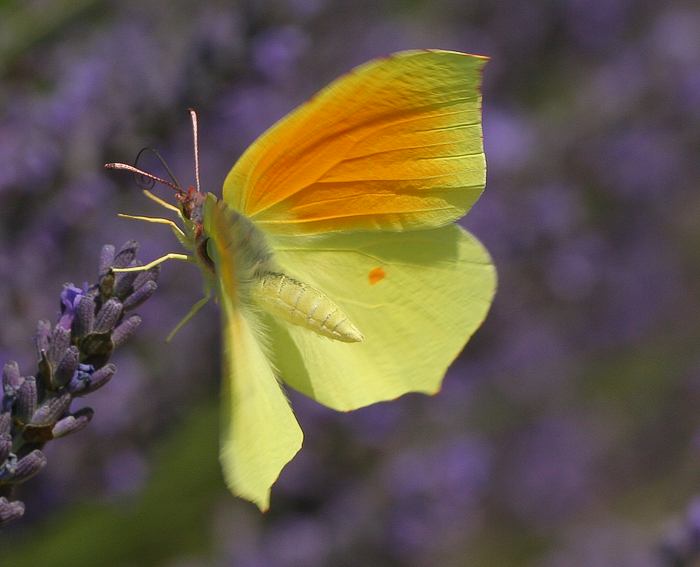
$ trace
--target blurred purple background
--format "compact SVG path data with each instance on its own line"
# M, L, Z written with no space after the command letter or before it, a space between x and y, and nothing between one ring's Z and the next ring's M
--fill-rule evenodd
M166 228L117 219L115 213L160 214L159 208L141 196L131 177L102 170L104 161L129 161L146 144L159 148L185 183L192 175L188 105L199 109L203 184L216 194L236 157L263 130L332 79L367 59L406 48L445 48L490 55L484 86L484 131L489 171L487 190L464 222L489 247L499 270L499 292L489 318L451 370L439 396L412 395L345 415L290 394L306 436L305 447L274 487L271 512L262 517L252 505L227 495L217 466L218 315L212 306L166 345L163 339L201 293L200 276L191 266L165 265L158 294L140 310L145 325L116 358L118 376L89 401L97 415L87 430L47 447L48 468L22 488L26 519L0 535L2 565L131 565L273 567L459 567L463 566L628 567L692 564L663 560L662 542L682 553L700 531L700 505L691 503L700 486L700 13L696 0L433 1L403 0L121 1L8 1L0 5L0 359L17 359L25 368L34 365L31 338L36 319L55 317L62 283L94 281L100 244L139 239L144 260L178 249Z

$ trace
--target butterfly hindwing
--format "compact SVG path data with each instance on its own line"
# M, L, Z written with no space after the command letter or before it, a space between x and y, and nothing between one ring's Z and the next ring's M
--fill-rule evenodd
M340 410L350 410L380 401L392 399L411 391L434 393L439 389L446 370L484 319L495 291L496 274L488 253L474 237L455 224L438 229L403 233L381 232L327 235L302 241L293 238L277 244L275 256L285 271L330 295L365 337L361 343L344 343L321 337L303 328L268 319L272 356L284 380L296 389L325 405Z

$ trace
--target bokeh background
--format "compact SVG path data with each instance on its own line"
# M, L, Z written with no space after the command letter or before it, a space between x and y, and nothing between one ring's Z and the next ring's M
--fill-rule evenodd
M25 519L0 534L0 564L42 566L429 567L638 567L691 565L700 520L700 346L700 11L696 0L432 0L314 0L186 1L4 0L0 10L0 360L17 359L26 370L35 365L31 339L37 318L56 318L62 283L94 281L100 245L139 239L144 260L178 249L166 228L117 219L115 213L160 214L139 192L131 177L102 170L105 161L131 161L143 145L159 147L183 181L192 177L188 106L199 109L204 186L215 193L234 160L259 133L330 80L365 60L406 48L445 48L490 55L484 85L484 129L489 171L487 190L464 222L491 250L499 271L499 290L491 315L448 374L442 393L433 397L414 395L347 414L337 414L291 392L292 401L306 435L304 450L281 474L268 515L226 493L217 464L218 314L212 306L166 345L163 338L201 293L200 275L188 265L165 265L157 295L139 310L145 322L134 340L115 357L119 373L107 387L85 401L97 410L92 424L80 434L47 446L48 467L19 492L28 507Z

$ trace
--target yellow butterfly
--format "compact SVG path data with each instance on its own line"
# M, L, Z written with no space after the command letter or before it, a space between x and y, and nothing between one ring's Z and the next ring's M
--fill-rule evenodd
M254 502L263 510L269 507L270 487L301 446L303 435L278 380L336 410L351 410L410 392L437 393L447 369L485 317L495 293L496 273L488 253L474 237L455 224L480 196L486 180L482 138L480 80L486 58L449 51L406 51L364 64L332 83L270 128L246 150L225 179L222 199L199 191L199 168L196 164L196 187L187 189L124 164L106 164L111 168L129 169L170 186L177 190L179 206L173 207L146 190L147 196L178 214L180 224L164 218L130 217L170 225L188 254L171 253L143 267L119 271L147 269L171 258L198 263L205 277L206 295L181 322L189 320L214 292L223 311L224 370L220 457L226 481L233 493ZM196 115L192 113L196 155Z

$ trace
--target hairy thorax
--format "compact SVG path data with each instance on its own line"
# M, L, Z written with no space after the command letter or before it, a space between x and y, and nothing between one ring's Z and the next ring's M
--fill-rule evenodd
M249 301L274 317L305 328L325 337L344 342L359 342L363 340L362 334L339 306L322 291L283 272L275 261L274 254L264 235L249 218L233 210L221 201L209 196L203 205L203 221L201 230L195 229L195 249L199 262L218 276L218 281L237 291L238 297L245 302Z

